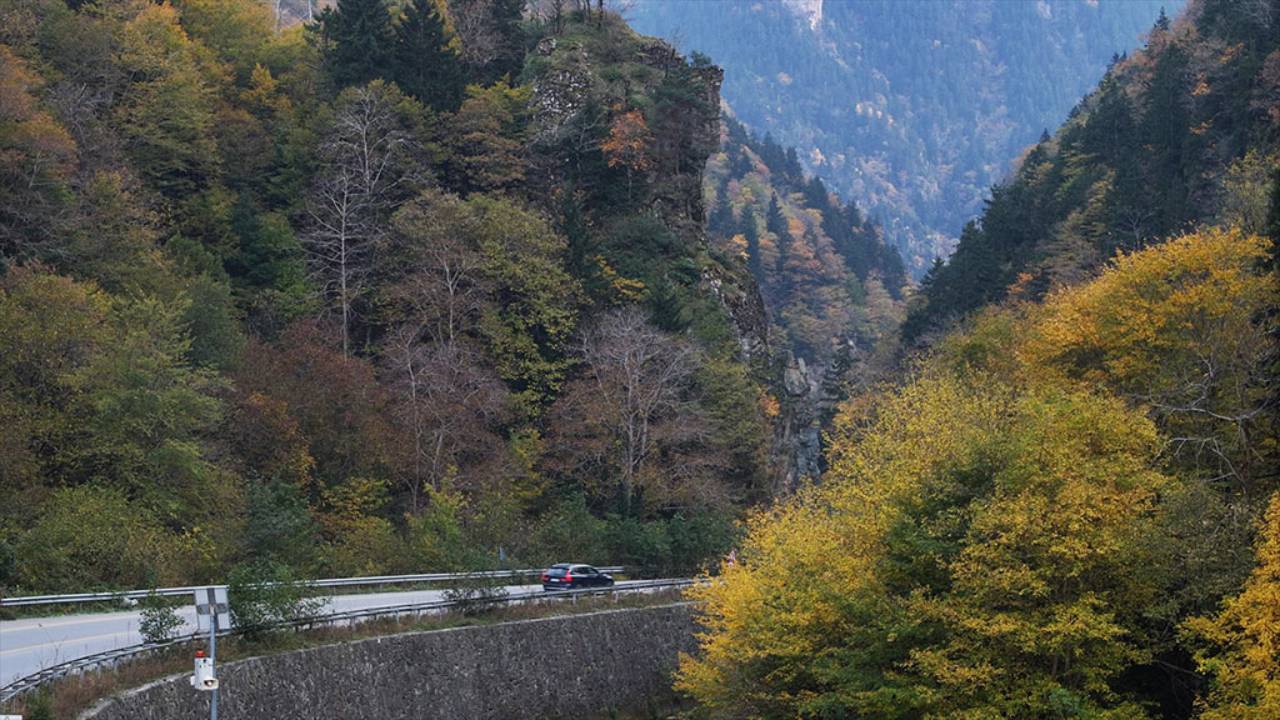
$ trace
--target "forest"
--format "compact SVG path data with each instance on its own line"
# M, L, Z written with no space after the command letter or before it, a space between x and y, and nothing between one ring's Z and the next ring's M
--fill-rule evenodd
M653 573L691 572L731 543L738 513L767 493L770 390L766 332L732 313L756 292L743 264L705 243L701 170L717 146L719 69L634 33L608 9L555 4L531 15L518 0L466 2L347 0L290 25L257 0L141 1L2 0L0 15L0 404L0 584L12 591L86 590L209 582L248 561L301 577L531 565L560 559L628 565ZM759 334L754 355L739 339Z
M948 262L937 261L923 280L903 332L908 341L947 327L947 323L986 304L1019 294L1032 298L1091 276L1116 252L1136 250L1204 223L1229 224L1257 234L1264 231L1275 150L1280 138L1276 108L1280 106L1280 59L1275 55L1280 29L1269 17L1269 3L1196 2L1175 22L1161 15L1142 49L1116 57L1096 90L1079 102L1062 128L1027 149L1011 177L994 187L982 216L964 227L959 245Z
M904 315L908 280L901 258L885 239L883 231L852 202L840 200L819 177L805 174L794 149L785 149L768 135L757 139L739 121L727 116L722 119L721 148L708 159L704 181L708 241L728 257L735 259L754 280L768 321L773 392L769 402L772 430L769 467L774 495L791 493L804 477L817 477L823 470L823 436L839 404L859 388L885 380L897 371L898 329Z
M334 5L228 0L0 0L0 588L5 594L152 587L267 575L279 579L528 566L572 560L706 580L688 592L702 632L673 679L693 718L1032 718L1273 720L1280 708L1280 0L1192 0L1175 18L1161 14L1140 48L1119 55L1062 126L1021 153L949 260L936 262L919 283L875 216L807 170L803 154L721 105L722 69L709 58L633 32L611 2L578 0L340 0Z
M1025 0L931 0L920 2L897 0L630 0L627 15L636 29L708 55L726 69L723 97L736 118L760 134L769 133L784 146L793 146L802 165L843 196L855 200L883 229L889 244L900 252L913 278L921 278L936 257L948 257L965 221L980 213L990 186L1008 174L1011 160L1044 130L1058 127L1074 104L1101 79L1112 55L1133 48L1163 10L1175 14L1184 0Z
M1011 180L996 187L982 217L967 225L956 253L909 292L896 375L853 390L840 405L826 437L826 472L794 493L749 514L741 546L693 596L700 604L700 652L682 657L676 685L713 718L1186 718L1259 720L1280 716L1280 296L1277 272L1280 238L1280 4L1196 0L1176 19L1161 16L1143 48L1121 57L1061 129L1027 150Z

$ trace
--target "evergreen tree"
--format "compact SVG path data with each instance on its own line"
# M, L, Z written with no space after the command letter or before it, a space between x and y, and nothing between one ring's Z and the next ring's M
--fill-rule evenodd
M776 194L771 196L766 221L766 227L767 231L775 235L776 239L780 246L785 243L789 236L786 220L782 212Z
M1098 154L1113 167L1133 155L1134 135L1136 128L1133 109L1119 81L1112 75L1103 80L1100 90L1097 107L1088 118L1084 130L1083 141L1087 149Z
M782 212L776 193L771 198L766 217L766 230L773 235L777 251L776 267L780 271L784 268L792 239L788 230L786 219ZM782 286L782 292L788 292L789 286L783 281Z
M1159 55L1153 72L1141 129L1142 141L1152 148L1147 165L1146 187L1155 201L1156 223L1153 234L1164 237L1181 229L1190 218L1191 205L1188 201L1189 185L1187 175L1190 164L1185 150L1190 134L1190 116L1184 103L1187 92L1185 79L1188 62L1187 54L1179 47L1172 45Z
M1171 25L1163 6L1154 26L1157 31L1164 32L1168 32Z
M438 110L453 111L461 104L464 81L458 56L448 45L449 39L436 0L412 0L406 9L404 17L395 30L395 43L392 51L391 66L394 81L401 89L421 102Z
M491 61L486 69L490 79L497 80L506 77L512 81L519 72L523 64L525 49L525 38L521 23L526 0L494 0L492 6L493 26L499 38L501 51L498 56Z
M804 191L805 203L808 207L820 210L824 217L831 215L834 211L838 211L838 208L831 208L829 202L828 191L820 177L814 176L804 184Z
M707 224L707 229L710 233L727 237L733 234L734 217L731 204L728 199L728 181L726 180L721 186L718 197L719 201L715 203L708 217Z
M335 84L341 87L364 84L381 76L383 69L387 67L394 43L394 35L390 12L385 0L338 0L336 8L326 8L319 18L329 75Z

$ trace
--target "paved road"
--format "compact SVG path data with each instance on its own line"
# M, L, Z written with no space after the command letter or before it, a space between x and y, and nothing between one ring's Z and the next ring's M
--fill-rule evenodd
M143 642L138 630L140 613L135 611L115 612L0 621L0 687L47 667L83 656ZM334 612L428 602L444 599L442 589L333 596L328 603L329 611ZM180 633L194 632L194 611L190 606L180 609L180 614L188 624ZM542 593L539 585L507 585L508 593ZM625 586L629 582L621 581L618 586Z

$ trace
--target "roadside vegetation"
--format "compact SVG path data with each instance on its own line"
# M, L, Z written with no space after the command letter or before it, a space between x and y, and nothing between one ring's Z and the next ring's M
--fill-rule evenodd
M411 614L373 618L350 625L268 630L249 636L234 636L218 640L218 665L247 658L293 651L373 637L586 613L603 610L660 606L683 600L680 591L653 591L582 597L571 600L543 598L525 602L500 604L488 607L470 607L465 611L425 614ZM192 652L204 646L204 641L162 649L111 668L67 677L50 683L37 692L11 702L3 711L22 715L27 720L69 720L105 697L172 675L191 672Z

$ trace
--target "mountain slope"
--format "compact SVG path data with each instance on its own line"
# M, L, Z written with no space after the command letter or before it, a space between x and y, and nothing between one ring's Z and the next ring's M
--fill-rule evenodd
M245 562L250 572L340 575L574 559L652 566L655 572L687 572L731 543L734 519L768 490L767 324L752 277L706 242L703 169L718 140L720 69L631 31L616 15L596 11L543 20L522 18L523 1L455 3L452 25L436 1L343 0L311 26L277 30L269 8L256 0L121 1L103 5L0 1L0 291L0 558L0 587L55 590L209 582Z
M1035 298L1052 288L1088 278L1117 251L1132 251L1205 223L1231 224L1253 233L1264 231L1270 176L1280 161L1280 5L1273 0L1245 3L1223 0L1196 0L1177 21L1155 28L1145 48L1114 64L1096 90L1083 100L1055 136L1046 136L1026 154L1013 178L996 188L980 221L966 226L954 256L928 273L903 333L914 339L980 306L1012 295Z
M775 481L781 491L794 489L803 477L815 478L820 474L821 438L836 404L847 396L850 386L870 383L885 367L884 358L892 356L904 308L905 269L896 251L885 244L881 229L862 214L854 203L842 203L819 178L806 176L795 154L769 139L754 138L736 119L723 118L720 149L709 159L704 183L708 209L708 239L729 261L742 265L755 278L770 318L772 356L781 373L774 375L779 418L775 425Z
M812 363L825 362L848 341L869 349L893 328L891 301L901 300L906 277L900 257L884 243L881 230L852 203L841 203L819 178L806 176L794 155L772 141L756 139L736 120L725 118L720 152L710 157L706 175L709 238L744 262L758 283L784 349Z
M639 29L707 54L726 69L724 96L738 119L758 133L771 133L784 145L795 146L804 165L883 222L887 233L917 275L953 247L958 228L981 210L988 187L1008 173L1008 161L1045 129L1057 126L1077 100L1102 76L1109 58L1136 45L1140 34L1150 28L1162 5L1173 12L1181 3L1162 0L1000 2L800 1L773 3L748 0L638 0L629 15Z

